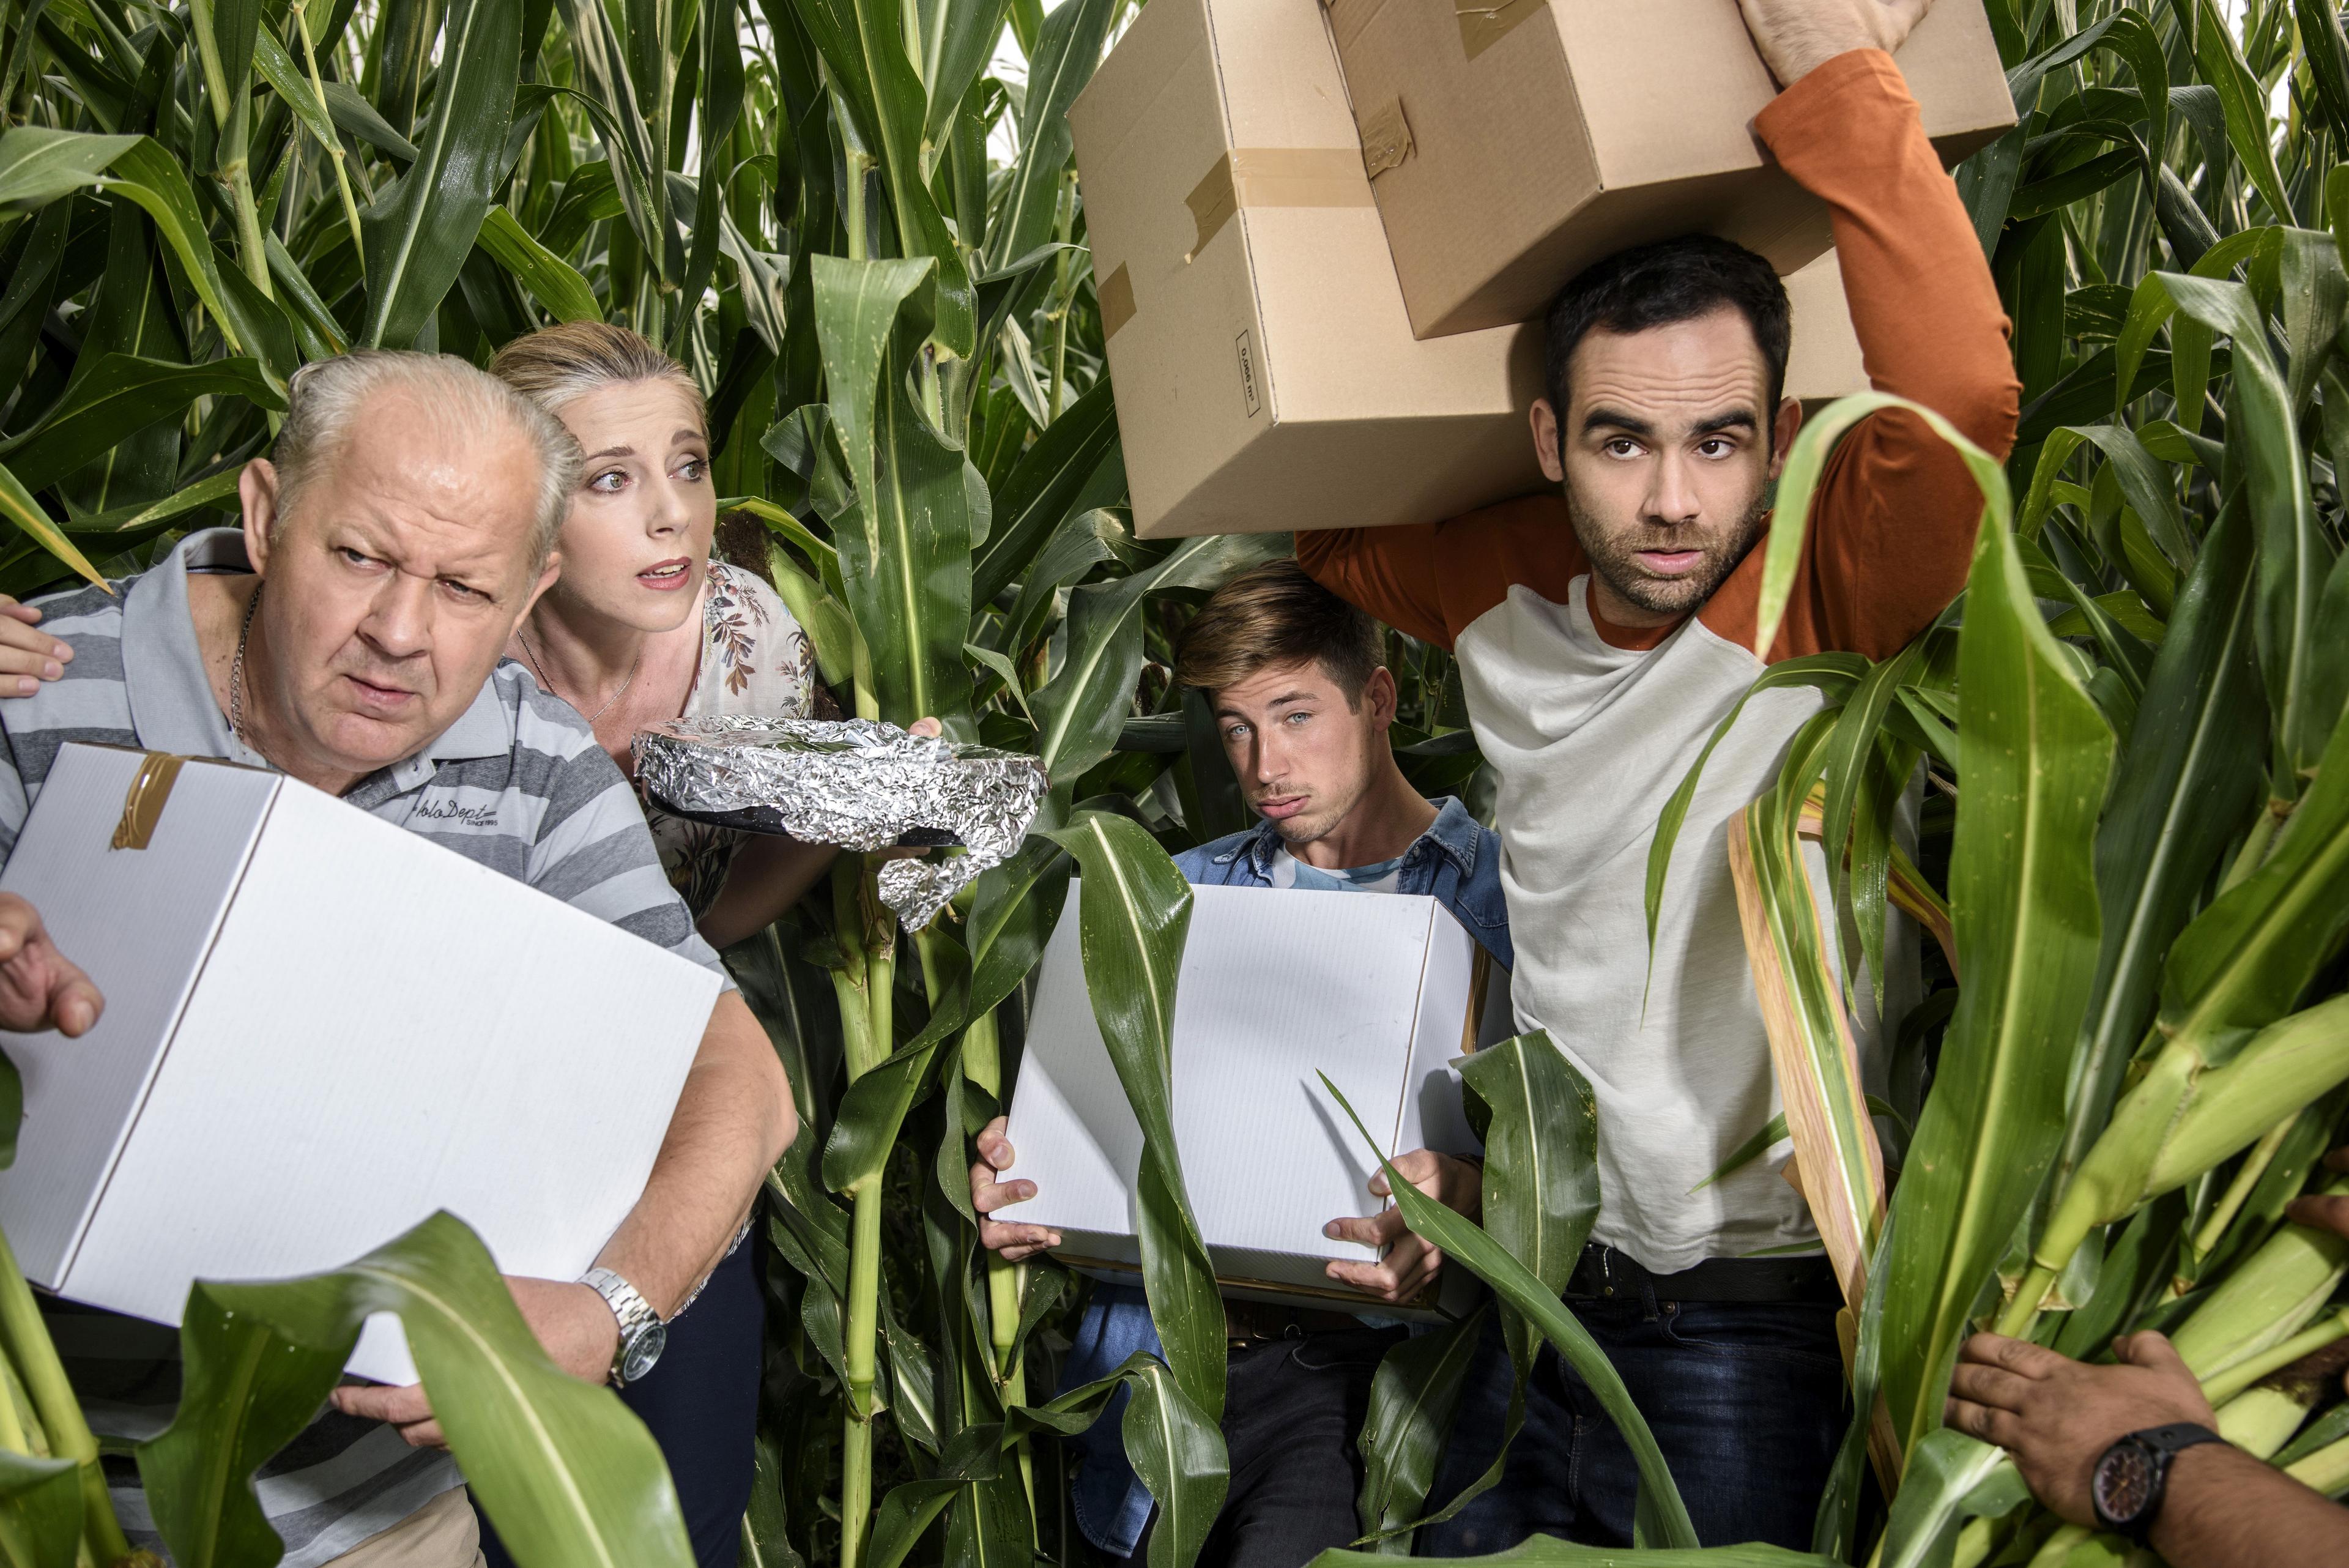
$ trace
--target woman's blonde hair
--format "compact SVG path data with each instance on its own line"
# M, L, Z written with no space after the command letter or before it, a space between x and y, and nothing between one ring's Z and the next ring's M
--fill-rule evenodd
M637 333L625 327L597 321L576 321L551 326L512 340L497 352L488 370L548 410L558 410L572 400L605 386L657 381L670 383L686 393L705 430L709 421L706 403L698 385L682 365Z

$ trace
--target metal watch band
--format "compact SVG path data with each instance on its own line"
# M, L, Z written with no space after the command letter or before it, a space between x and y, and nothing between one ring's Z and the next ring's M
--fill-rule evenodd
M580 1280L602 1296L618 1321L619 1334L610 1374L616 1386L625 1386L630 1380L629 1368L647 1337L657 1332L666 1340L662 1319L630 1282L614 1271L597 1266L587 1271ZM648 1360L636 1367L637 1376L649 1367ZM654 1357L658 1356L658 1344L650 1346Z

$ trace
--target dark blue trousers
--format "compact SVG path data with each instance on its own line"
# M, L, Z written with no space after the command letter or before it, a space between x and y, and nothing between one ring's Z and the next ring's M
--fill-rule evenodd
M757 1263L759 1248L755 1233L719 1266L692 1306L671 1323L663 1355L647 1378L620 1391L620 1398L643 1420L659 1445L673 1477L698 1568L736 1568L741 1521L753 1483L753 1451L761 1366L764 1306ZM514 1568L484 1515L481 1521L482 1549L492 1568Z
M1755 1542L1807 1551L1816 1508L1847 1422L1845 1381L1830 1305L1682 1303L1625 1299L1572 1303L1577 1316L1605 1350L1657 1439L1702 1543L1707 1547ZM1594 1546L1630 1547L1638 1473L1629 1449L1588 1387L1546 1345L1527 1393L1527 1414L1499 1482L1452 1520L1419 1532L1414 1551L1421 1556L1470 1556L1504 1551L1536 1532ZM1484 1472L1500 1446L1510 1381L1496 1318L1489 1323L1431 1500L1445 1503Z

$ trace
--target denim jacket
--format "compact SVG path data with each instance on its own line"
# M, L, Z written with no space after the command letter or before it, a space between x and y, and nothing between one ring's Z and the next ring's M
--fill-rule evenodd
M1436 821L1402 857L1398 892L1437 898L1504 968L1513 967L1513 951L1498 872L1500 837L1481 826L1456 799L1440 799ZM1071 1440L1081 1458L1071 1503L1081 1531L1094 1546L1115 1558L1132 1555L1154 1501L1133 1470L1123 1450L1121 1422L1130 1392L1121 1388L1091 1428ZM1079 1325L1061 1381L1061 1392L1109 1375L1135 1351L1164 1354L1141 1287L1098 1284ZM1274 856L1281 843L1275 826L1268 822L1178 855L1174 861L1189 881L1200 885L1271 888Z

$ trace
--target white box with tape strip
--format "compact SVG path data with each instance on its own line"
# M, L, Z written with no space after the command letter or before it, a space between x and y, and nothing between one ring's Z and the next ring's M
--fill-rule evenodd
M1387 1206L1368 1189L1378 1160L1320 1080L1328 1075L1390 1157L1423 1147L1461 1155L1479 1150L1463 1113L1455 1057L1508 1035L1507 976L1433 897L1196 886L1176 995L1172 1053L1173 1117L1185 1188L1226 1294L1328 1308L1366 1301L1326 1277L1328 1262L1373 1260L1371 1248L1322 1236L1330 1219L1375 1215ZM1134 1192L1142 1134L1094 1019L1079 950L1079 891L1074 888L1045 953L1008 1123L1017 1177L1038 1184L1035 1198L996 1211L1000 1220L1049 1225L1063 1236L1062 1260L1098 1271L1133 1271L1140 1259Z
M83 1039L0 1033L24 1081L25 1114L15 1166L0 1174L0 1221L32 1282L74 1301L177 1324L191 1282L297 1276L346 1264L444 1209L473 1227L505 1273L576 1279L639 1198L719 989L715 972L282 774L219 763L71 743L59 752L0 880L39 910L60 951L86 971L107 999L102 1019ZM415 1380L396 1321L370 1321L350 1367L384 1382Z

